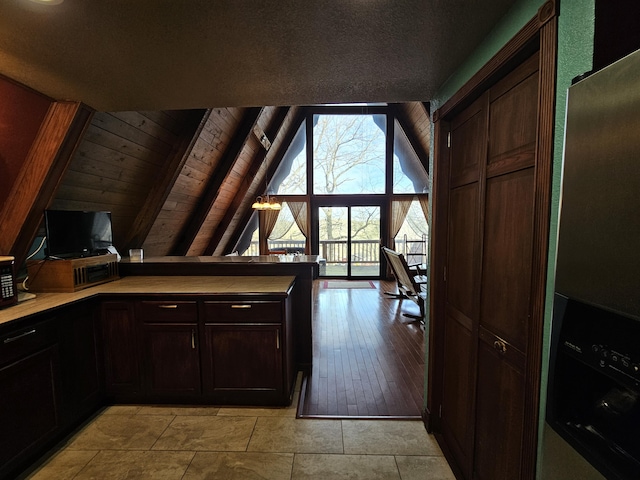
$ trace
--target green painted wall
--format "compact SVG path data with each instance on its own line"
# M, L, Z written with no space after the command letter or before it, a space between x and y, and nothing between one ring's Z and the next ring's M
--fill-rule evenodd
M550 221L549 262L544 324L543 357L541 387L540 434L538 464L538 478L542 478L540 465L544 460L541 455L548 375L548 364L557 241L562 166L567 90L573 78L592 69L595 0L558 0L560 4L558 40L557 84L552 187L552 201ZM441 106L456 92L532 18L536 15L540 6L546 2L542 0L522 0L517 2L502 20L479 46L474 53L439 89L435 97L431 100L432 112ZM433 163L433 143L430 156ZM429 171L433 171L432 163Z

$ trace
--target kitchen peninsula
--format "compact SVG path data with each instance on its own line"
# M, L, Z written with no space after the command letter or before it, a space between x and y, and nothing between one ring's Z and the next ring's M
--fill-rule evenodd
M138 275L157 275L161 276L184 275L246 276L251 278L254 284L256 276L272 276L291 275L297 277L292 293L292 313L296 326L296 361L299 367L308 368L312 363L312 312L313 304L312 293L313 281L318 275L321 258L315 255L261 255L259 256L164 256L144 258L143 262L132 262L127 258L123 258L119 265L121 276Z
M296 370L295 360L297 320L293 314L292 294L298 280L293 275L153 275L130 275L121 279L71 293L38 293L36 298L0 311L0 389L3 393L0 420L4 426L3 447L0 451L0 478L18 472L104 404L124 402L153 403L287 405L291 402Z

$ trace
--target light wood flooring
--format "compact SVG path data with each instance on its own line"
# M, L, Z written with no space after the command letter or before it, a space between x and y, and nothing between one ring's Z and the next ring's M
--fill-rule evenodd
M325 288L325 279L314 281L313 367L303 386L301 403L298 413L298 417L359 418L420 418L422 409L424 389L424 333L419 323L402 315L406 312L418 314L418 306L409 300L398 300L384 294L385 291L397 292L394 281L372 281L374 288Z

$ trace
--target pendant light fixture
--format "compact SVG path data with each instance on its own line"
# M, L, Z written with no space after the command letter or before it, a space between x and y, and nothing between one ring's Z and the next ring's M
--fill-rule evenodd
M277 200L276 198L271 196L267 193L267 194L263 196L259 196L256 198L256 202L253 203L252 208L256 210L281 210L282 206Z

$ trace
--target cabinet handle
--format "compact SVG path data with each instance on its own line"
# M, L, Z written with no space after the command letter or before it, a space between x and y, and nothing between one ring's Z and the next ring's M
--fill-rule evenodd
M495 349L504 354L506 352L507 348L505 342L500 340L496 340L493 345Z
M248 309L252 308L252 305L248 304L235 304L231 305L232 310L233 309Z
M176 304L173 304L169 305L158 305L159 308L166 309L177 309L178 307L178 305Z
M9 337L5 339L4 340L4 344L7 344L13 342L22 338L36 333L36 329L32 329L32 330L24 332L14 337Z
M280 329L276 330L276 349L279 350L280 348Z
M195 329L192 329L191 342L191 348L194 349L196 348L195 339Z

